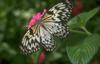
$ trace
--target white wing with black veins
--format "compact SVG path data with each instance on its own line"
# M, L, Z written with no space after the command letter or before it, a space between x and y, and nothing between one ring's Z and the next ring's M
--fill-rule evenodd
M53 37L45 28L41 26L40 29L40 42L41 40L40 45L47 51L53 51L55 48L55 43Z
M33 33L32 30L33 29L31 29L27 31L22 40L22 42L20 46L20 48L23 52L23 54L30 54L30 53L38 51L40 49L40 45L38 44L40 41L40 37L35 34L37 33Z
M63 3L58 3L58 4L54 6L47 12L42 20L43 20L43 24L48 31L52 34L59 37L61 36L62 37L66 37L69 32L68 29L67 23L69 19L71 14L71 8L72 10L71 5L71 4L68 0L67 4L65 1L65 3L61 2Z

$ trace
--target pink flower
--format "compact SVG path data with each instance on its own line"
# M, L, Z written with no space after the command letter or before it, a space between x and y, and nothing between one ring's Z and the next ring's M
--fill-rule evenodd
M32 28L37 22L39 22L46 12L46 11L45 9L43 13L38 12L40 13L38 13L34 16L33 17L29 23L28 25L28 29Z

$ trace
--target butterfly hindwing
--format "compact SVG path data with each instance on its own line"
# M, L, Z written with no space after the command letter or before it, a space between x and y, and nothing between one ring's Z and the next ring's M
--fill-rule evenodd
M68 29L68 27L65 27L62 23L58 23L48 22L49 23L44 23L44 26L46 26L47 30L52 34L55 36L61 37L59 36L63 37L66 37L69 32Z
M54 40L52 36L45 28L46 27L41 26L40 29L41 29L40 32L40 40L41 42L40 43L46 51L53 51L55 48L55 44Z

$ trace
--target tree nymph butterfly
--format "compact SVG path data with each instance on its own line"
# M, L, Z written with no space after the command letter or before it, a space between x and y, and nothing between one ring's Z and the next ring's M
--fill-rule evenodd
M21 43L20 47L24 54L27 54L32 53L38 51L41 47L47 51L53 51L55 48L55 43L53 38L54 36L61 37L66 37L69 32L68 31L67 21L68 21L71 14L71 8L72 10L71 3L67 0L65 1L67 2L62 2L55 5L47 11L48 10L44 10L44 12L40 13L38 13L34 16L33 17L31 21L30 21L28 26L28 30L22 39L22 43Z

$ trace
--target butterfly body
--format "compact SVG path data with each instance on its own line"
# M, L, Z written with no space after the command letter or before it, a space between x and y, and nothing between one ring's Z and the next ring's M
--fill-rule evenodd
M38 51L41 47L42 48L47 51L53 51L55 48L55 42L53 38L54 36L61 37L66 37L69 32L68 31L67 20L68 22L71 12L71 4L69 1L65 3L62 2L57 4L47 11L45 10L41 13L36 14L29 23L28 28L28 30L24 36L22 40L21 46L20 47L24 54L27 54Z

